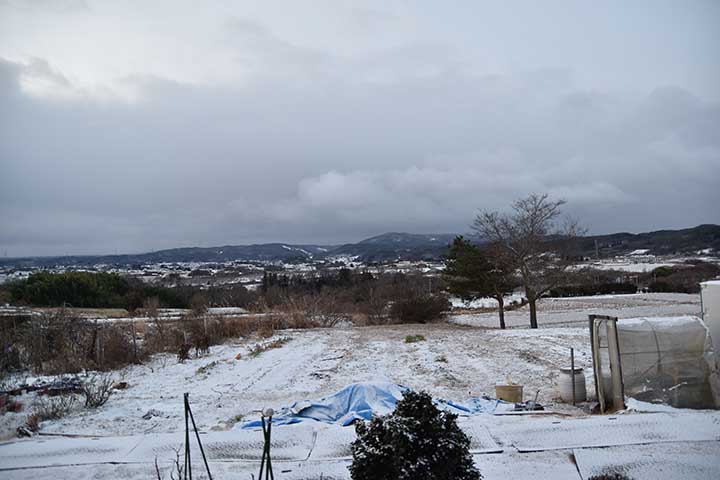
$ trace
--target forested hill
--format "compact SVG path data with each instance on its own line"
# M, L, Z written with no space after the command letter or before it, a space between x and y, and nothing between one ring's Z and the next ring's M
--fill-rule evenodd
M238 246L176 248L140 254L96 256L33 257L0 259L0 265L20 268L27 267L46 267L68 265L92 265L97 264L120 265L138 265L146 263L177 262L274 261L294 263L333 258L339 256L352 257L363 262L383 262L401 260L440 260L445 253L455 234L416 234L393 232L369 238L356 243L340 245L300 245L273 243ZM636 250L646 250L650 254L662 255L675 254L694 254L707 249L720 253L720 225L705 224L692 228L677 230L661 230L637 234L619 233L583 237L580 242L581 254L594 257L597 251L603 258L630 253Z

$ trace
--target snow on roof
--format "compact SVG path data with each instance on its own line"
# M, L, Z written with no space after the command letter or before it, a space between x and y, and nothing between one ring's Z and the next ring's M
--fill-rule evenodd
M629 253L629 255L642 255L646 254L651 250L647 249L637 249Z

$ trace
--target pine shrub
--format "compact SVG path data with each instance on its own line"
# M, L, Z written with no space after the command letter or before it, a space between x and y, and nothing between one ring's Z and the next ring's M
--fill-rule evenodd
M469 451L470 441L466 434L458 427L455 414L439 410L432 402L432 398L426 393L408 391L398 403L394 412L386 417L378 417L367 423L361 422L356 425L357 440L352 443L353 462L350 468L352 480L478 480L482 478Z

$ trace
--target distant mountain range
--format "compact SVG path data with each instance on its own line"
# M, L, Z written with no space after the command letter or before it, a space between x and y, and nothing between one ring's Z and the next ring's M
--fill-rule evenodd
M122 266L140 265L145 263L255 261L278 261L293 263L342 257L353 257L364 263L403 260L440 260L456 234L415 234L391 232L366 239L359 242L341 245L300 245L273 243L237 246L175 248L140 254L90 256L34 257L0 259L0 265L21 268L104 264ZM602 258L629 253L638 250L646 250L650 254L662 255L677 254L693 254L706 249L711 249L716 252L720 251L720 225L707 225L681 230L663 230L638 234L624 233L583 237L580 242L581 254L594 257L597 252Z
M448 246L457 235L453 234L415 234L390 232L363 240L357 243L341 245L330 252L331 256L343 255L348 256L357 256L362 262L379 262L395 260L434 260L439 259L446 253Z
M694 254L701 250L710 249L716 252L720 252L720 225L705 224L692 228L677 230L662 230L637 234L621 233L583 237L580 243L580 247L583 253L588 256L594 256L596 243L601 257L605 257L624 254L637 250L648 250L648 254L659 255L684 254Z

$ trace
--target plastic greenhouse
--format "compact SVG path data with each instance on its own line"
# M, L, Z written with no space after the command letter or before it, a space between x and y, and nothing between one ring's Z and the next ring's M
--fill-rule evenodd
M717 363L708 329L701 319L693 316L621 319L611 317L590 315L590 323L595 381L597 396L602 411L623 408L625 396L648 402L665 404L680 408L716 408L720 406L720 381Z

